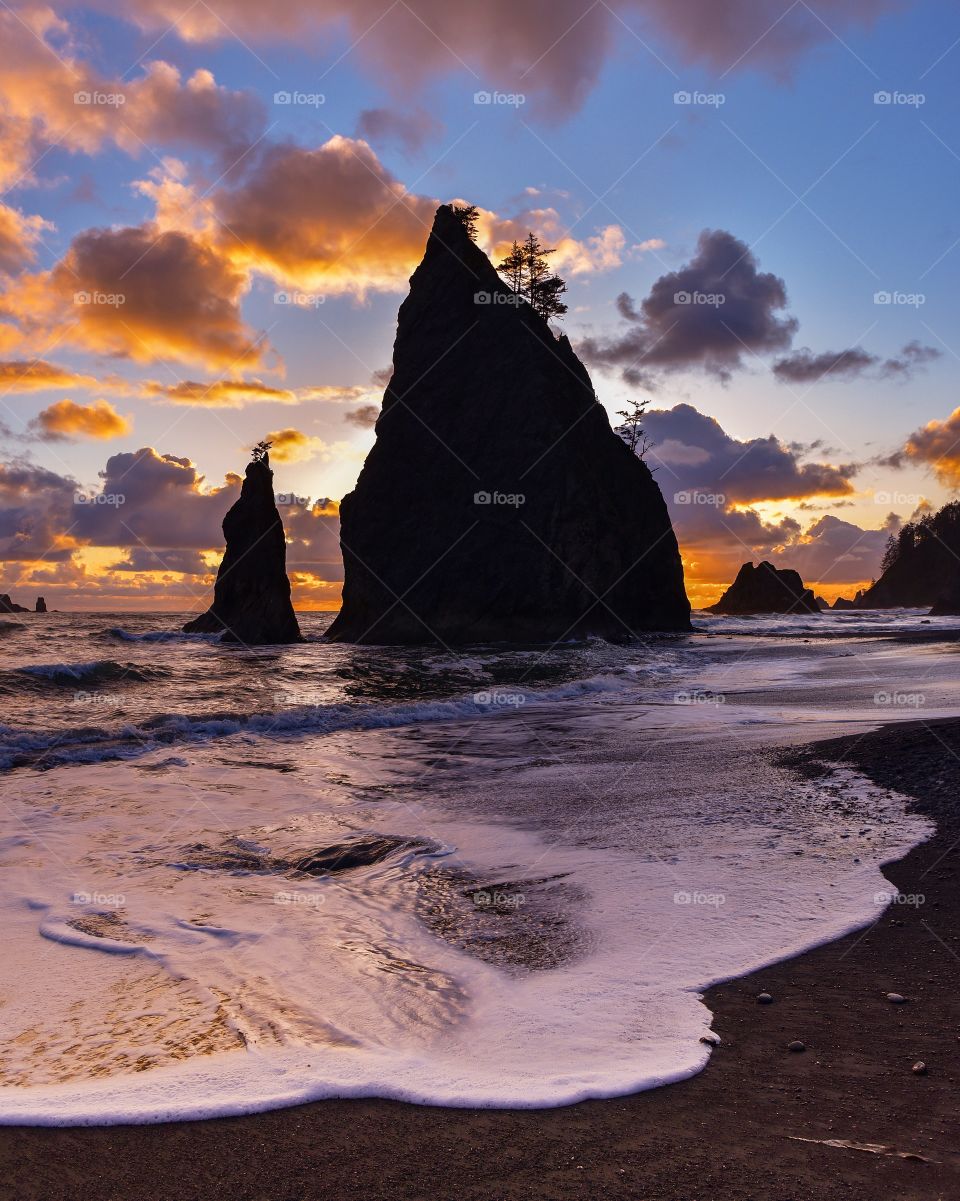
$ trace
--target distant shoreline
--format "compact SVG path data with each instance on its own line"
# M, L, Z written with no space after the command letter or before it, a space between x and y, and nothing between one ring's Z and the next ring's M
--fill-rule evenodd
M378 1100L329 1101L247 1117L158 1126L54 1129L0 1128L0 1197L18 1201L120 1201L299 1199L490 1199L619 1197L679 1201L801 1196L812 1201L874 1201L883 1195L913 1201L960 1194L960 1155L956 1148L956 1084L960 1078L960 816L960 718L888 725L875 732L806 745L784 756L799 772L816 777L820 763L838 761L912 797L914 808L938 822L935 836L884 871L901 896L923 898L923 903L892 905L874 926L746 977L715 987L705 995L722 1042L703 1073L684 1083L630 1096L544 1111L439 1109ZM807 1044L805 1054L790 1054L785 1045L796 1038ZM829 1145L832 1140L887 1149L873 1151ZM888 991L908 996L905 1006L886 1001ZM773 1005L757 1005L760 990L772 993ZM929 1065L925 1076L910 1071L917 1059Z

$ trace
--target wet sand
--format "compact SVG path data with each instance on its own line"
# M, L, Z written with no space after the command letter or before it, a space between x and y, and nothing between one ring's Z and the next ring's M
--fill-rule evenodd
M960 1196L960 804L960 719L899 725L790 752L797 770L816 775L819 762L843 762L914 798L915 807L938 822L937 836L884 871L896 890L923 903L893 905L874 926L817 950L711 990L707 997L722 1042L705 1071L688 1082L634 1096L546 1111L496 1111L425 1108L384 1101L329 1101L251 1117L159 1126L61 1130L0 1128L0 1197L26 1201L261 1201L448 1198L460 1201L617 1197L662 1201L794 1201L932 1201ZM909 998L902 1006L885 1000L890 991ZM786 1050L792 1040L803 1040L804 1053ZM773 1004L757 1004L760 991L771 993ZM927 1065L926 1075L911 1071L918 1059Z

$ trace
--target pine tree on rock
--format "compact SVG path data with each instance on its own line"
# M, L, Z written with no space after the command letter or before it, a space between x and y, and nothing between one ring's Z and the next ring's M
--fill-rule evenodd
M537 313L546 319L561 315L567 311L567 307L559 298L566 290L566 284L560 277L551 272L547 257L556 251L543 247L538 238L531 232L522 244L514 241L510 252L497 267L514 291L528 301Z

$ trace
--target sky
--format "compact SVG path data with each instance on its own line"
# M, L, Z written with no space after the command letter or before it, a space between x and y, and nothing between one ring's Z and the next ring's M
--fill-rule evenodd
M494 256L532 229L555 251L553 266L567 280L569 312L560 319L610 415L644 401L648 461L670 506L693 604L713 602L748 558L795 568L828 601L870 583L891 532L920 512L953 498L960 483L960 206L960 8L946 0L498 0L466 7L439 0L194 0L135 0L51 5L15 2L0 6L0 590L25 605L42 593L52 609L181 610L205 608L222 547L220 527L254 443L269 437L297 607L336 609L342 581L337 512L371 445L400 306L439 202L470 202L480 209L479 243Z

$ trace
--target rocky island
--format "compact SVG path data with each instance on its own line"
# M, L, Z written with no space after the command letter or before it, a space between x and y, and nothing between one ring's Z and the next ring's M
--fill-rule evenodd
M341 530L345 575L342 607L328 637L357 643L465 643L487 641L552 641L590 636L623 639L642 631L687 631L690 615L678 546L661 492L646 464L614 433L585 368L566 339L503 281L451 206L439 207L424 255L400 310L390 381L376 428L376 439L353 491L341 503Z
M286 543L283 525L275 502L272 472L266 450L258 447L247 467L239 498L226 514L222 527L227 546L216 577L213 603L207 611L184 625L182 630L189 633L222 633L221 641L250 645L300 642L301 635L291 600L291 588L286 572Z
M708 609L712 613L730 615L748 615L764 613L783 614L819 614L821 610L812 591L806 588L798 572L788 569L777 570L769 561L762 561L756 568L751 561L742 565L735 580L718 602Z

